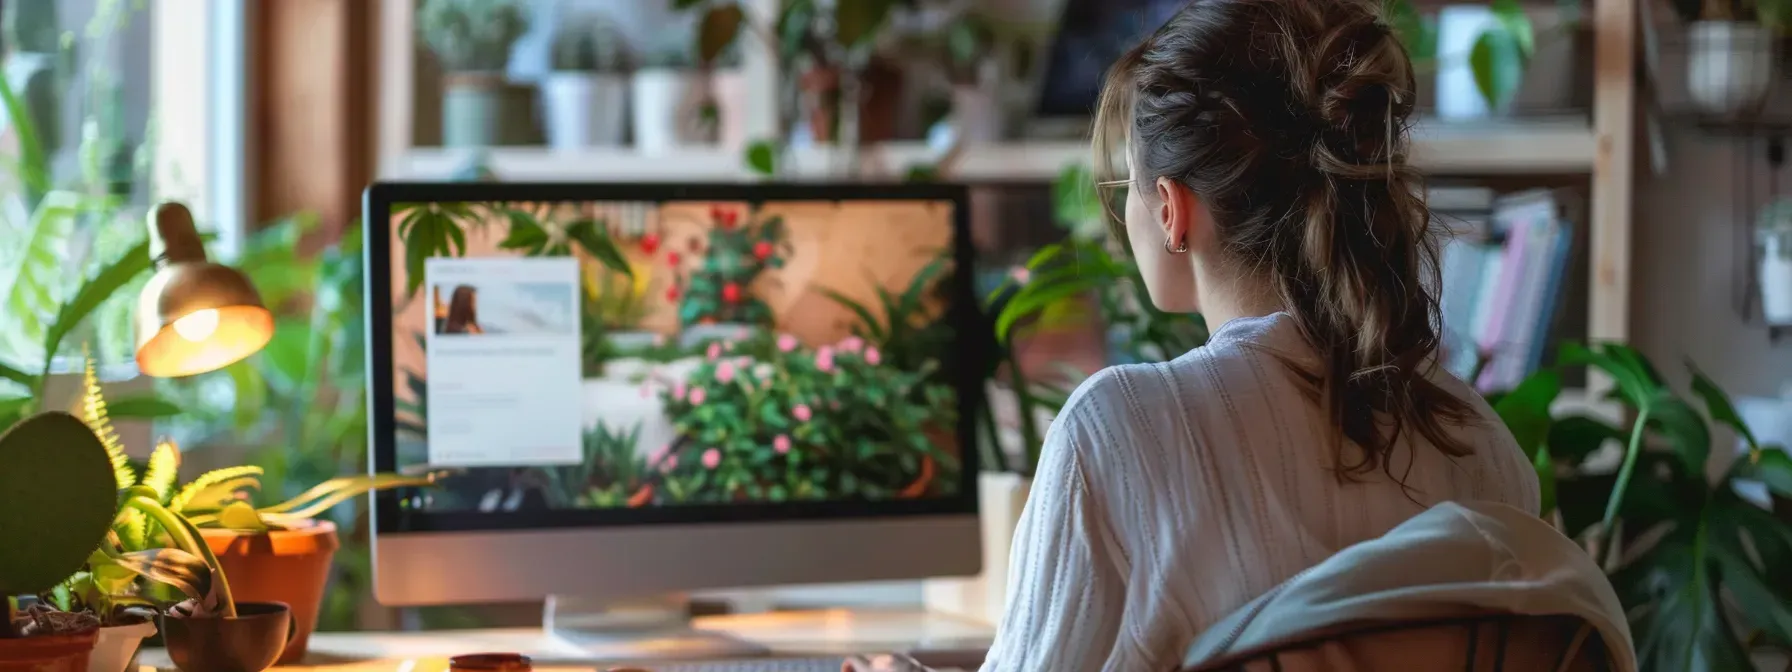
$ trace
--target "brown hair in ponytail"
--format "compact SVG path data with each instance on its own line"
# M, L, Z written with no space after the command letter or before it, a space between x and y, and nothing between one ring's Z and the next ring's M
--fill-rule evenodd
M1233 271L1265 280L1325 362L1323 371L1296 370L1314 386L1343 439L1361 449L1361 460L1348 460L1341 441L1337 466L1341 479L1380 469L1393 476L1389 455L1408 426L1449 456L1467 455L1472 449L1446 433L1446 425L1474 417L1468 404L1425 377L1437 348L1436 247L1420 178L1407 162L1408 119L1414 108L1414 74L1406 51L1370 0L1194 0L1112 67L1094 129L1097 166L1111 172L1116 133L1124 133L1138 182L1146 186L1161 176L1178 180L1204 201L1213 216L1223 260Z

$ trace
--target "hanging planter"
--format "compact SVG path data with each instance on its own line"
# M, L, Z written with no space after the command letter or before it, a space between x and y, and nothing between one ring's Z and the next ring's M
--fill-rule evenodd
M1766 98L1774 72L1773 35L1768 28L1757 23L1740 21L1697 21L1688 26L1687 83L1689 96L1703 113L1725 117L1746 116L1759 111Z

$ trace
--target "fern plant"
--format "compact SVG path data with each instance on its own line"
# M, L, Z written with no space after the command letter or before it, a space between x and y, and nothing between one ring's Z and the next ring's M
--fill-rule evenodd
M291 499L271 506L256 508L242 495L260 488L261 466L246 465L220 468L205 473L176 488L180 451L178 445L166 438L157 443L141 476L134 469L112 423L92 358L88 358L77 414L100 439L110 457L119 491L133 491L191 522L194 527L227 529L250 533L310 526L311 520L343 502L372 491L403 487L419 487L433 484L439 475L406 476L394 474L358 475L329 479ZM113 525L126 552L164 545L165 530L158 529L155 520L139 508L121 509Z

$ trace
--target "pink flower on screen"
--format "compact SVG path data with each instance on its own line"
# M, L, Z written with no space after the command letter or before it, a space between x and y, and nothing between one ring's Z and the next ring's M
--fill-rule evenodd
M702 404L706 396L704 388L700 387L692 387L689 392L689 402L694 406Z
M856 353L865 347L865 343L862 338L855 336L851 336L841 340L838 346L841 351Z
M661 465L661 470L664 472L669 472L675 470L678 462L676 453L671 455L667 455Z
M710 448L703 453L702 458L702 463L705 468L713 470L719 466L721 460L721 456L719 450L714 448Z
M818 369L824 373L833 371L834 366L834 351L832 347L828 346L822 346L817 352L815 362Z
M797 404L792 410L793 417L800 422L808 422L812 417L812 410L807 404Z
M1030 270L1021 266L1017 266L1012 269L1009 274L1011 279L1018 284L1026 284L1030 278Z
M776 453L781 454L787 454L791 447L791 441L787 435L779 434L773 441L773 448Z
M675 401L685 401L687 391L685 382L681 381L677 381L673 384L672 391L672 395Z
M642 399L650 398L652 394L652 390L650 384L644 384L639 387L639 393Z
M718 342L711 342L708 347L706 355L708 359L715 360L720 357L722 350L721 344Z
M656 463L667 458L671 448L671 444L667 443L660 446L652 450L648 456L649 463Z
M868 347L863 356L866 363L875 366L881 363L881 355L879 351L876 347Z
M718 382L726 384L732 382L735 377L735 368L732 362L728 361L722 361L716 366L715 377Z
M777 342L778 351L787 353L793 351L798 345L798 341L793 335L787 334L783 334L778 337Z

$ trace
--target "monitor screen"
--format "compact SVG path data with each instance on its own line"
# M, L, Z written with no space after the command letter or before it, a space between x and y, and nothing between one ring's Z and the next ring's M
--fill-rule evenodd
M1047 58L1047 69L1042 79L1037 114L1044 117L1077 117L1092 114L1108 70L1119 57L1169 20L1189 0L1067 0L1057 34Z
M383 498L381 530L478 529L516 525L524 513L545 526L938 510L957 508L971 492L964 353L955 340L969 291L960 251L963 225L949 189L929 198L786 199L694 198L639 200L399 200L377 205L390 227L370 229L369 254L381 254L386 319L374 322L391 340L375 343L374 366L391 375L372 397L390 408L374 431L377 469L440 474L438 485Z

